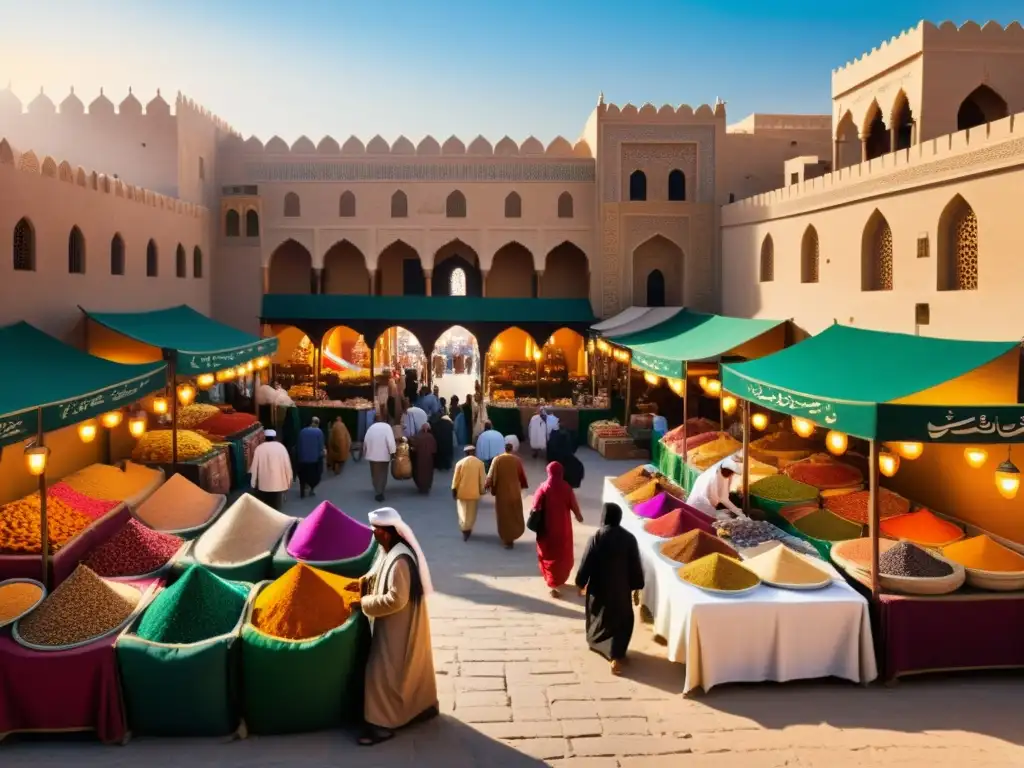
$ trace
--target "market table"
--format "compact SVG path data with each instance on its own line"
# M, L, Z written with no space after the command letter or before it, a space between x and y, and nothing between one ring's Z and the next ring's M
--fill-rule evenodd
M114 645L120 632L80 647L63 651L38 651L23 647L13 639L8 626L0 631L0 739L13 732L62 732L94 730L100 740L106 743L121 743L128 737ZM157 578L129 582L143 590L143 601L149 601L162 581Z
M676 570L682 566L663 557L655 548L664 540L647 533L621 494L606 477L602 500L623 507L623 527L637 537L645 578L642 602L654 616L654 632L667 640L669 660L686 664L684 693L699 687L708 692L715 685L732 682L786 681L834 676L857 682L869 682L878 676L867 601L836 574L830 587L811 591L784 590L763 586L745 596L723 598L680 581Z

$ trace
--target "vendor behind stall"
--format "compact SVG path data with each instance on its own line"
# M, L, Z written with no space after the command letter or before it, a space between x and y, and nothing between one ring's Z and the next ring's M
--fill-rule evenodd
M702 473L694 483L687 500L690 505L707 514L723 519L731 517L745 517L742 511L728 498L733 475L740 470L736 456L731 456L713 465Z

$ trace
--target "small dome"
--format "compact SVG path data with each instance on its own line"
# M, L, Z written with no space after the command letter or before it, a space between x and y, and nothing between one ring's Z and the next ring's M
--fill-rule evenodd
M89 104L89 115L100 114L109 115L114 113L114 106L110 99L105 96L101 87L100 95Z
M336 140L328 134L321 139L316 148L318 153L325 154L335 154L340 153L340 146Z
M520 148L520 155L539 155L544 153L544 148L540 141L531 135L522 144Z
M283 153L287 153L290 149L283 139L275 135L267 143L265 147L267 152Z
M462 141L453 135L446 140L442 146L442 154L448 155L465 154L466 148Z
M85 108L83 103L76 95L72 86L70 93L60 104L60 112L63 116L65 114L74 115L80 115L84 114Z
M40 88L40 93L29 103L28 108L29 113L36 114L54 114L56 111L56 107L50 98Z
M23 106L21 101L12 91L10 84L0 92L0 114L10 114L15 113L20 114L23 110Z
M291 152L302 153L315 153L316 148L310 139L303 135L298 138L293 144L291 148Z
M514 156L519 154L519 148L517 143L508 136L506 135L494 146L494 154L498 156Z
M355 136L350 136L343 144L341 150L342 154L365 154L365 147L359 138Z
M408 155L415 154L415 148L411 141L403 135L400 135L393 144L391 148L391 154Z
M119 115L142 115L142 105L132 92L130 87L128 96L121 102L118 108Z
M368 143L366 146L366 153L375 155L390 154L390 146L386 140L379 135L375 135Z
M436 139L429 135L426 135L418 144L416 150L418 155L439 155L442 149Z
M146 106L146 115L170 116L170 106L163 98L158 88L157 94Z

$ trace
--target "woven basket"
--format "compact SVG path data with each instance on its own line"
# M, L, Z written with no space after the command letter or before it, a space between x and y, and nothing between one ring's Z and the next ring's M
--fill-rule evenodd
M928 553L953 568L953 573L947 576L926 578L916 577L901 577L879 574L879 582L882 588L887 591L913 595L941 595L948 594L958 589L964 584L966 577L966 572L963 566L933 552Z

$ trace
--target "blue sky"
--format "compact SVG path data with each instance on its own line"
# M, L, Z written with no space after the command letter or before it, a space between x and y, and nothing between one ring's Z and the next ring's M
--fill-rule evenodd
M367 140L377 132L391 141L401 133L416 141L428 132L440 138L454 133L468 140L481 133L493 142L507 134L520 141L533 134L545 142L560 134L574 141L602 90L610 102L698 104L725 99L730 122L753 112L829 113L830 71L925 18L935 22L994 19L1004 24L1024 16L1022 0L906 0L872 5L801 0L711 2L524 0L512 3L411 0L174 0L165 4L147 0L0 0L6 33L0 51L0 84L8 79L25 102L43 88L58 102L72 87L88 103L101 88L117 103L131 85L144 102L160 87L169 99L180 89L248 135L319 138L327 132L341 140L353 133Z

